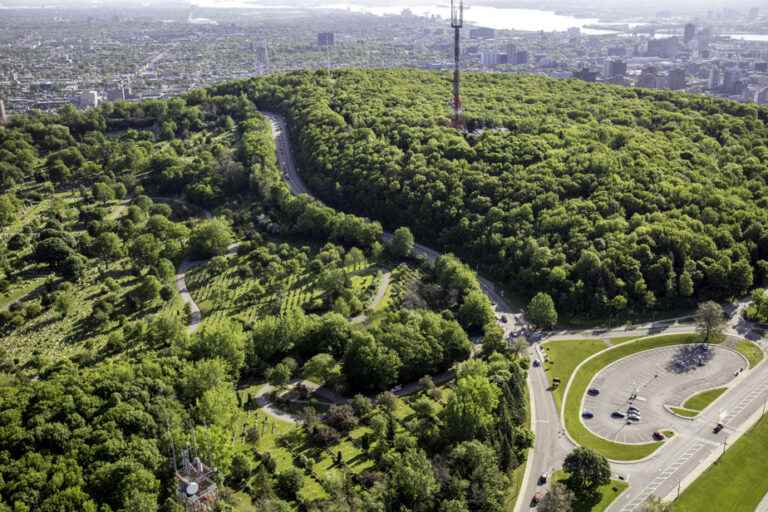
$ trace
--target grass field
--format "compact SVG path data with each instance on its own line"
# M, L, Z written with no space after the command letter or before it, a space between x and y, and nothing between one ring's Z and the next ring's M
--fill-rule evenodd
M746 357L749 362L749 367L752 368L761 362L764 357L764 354L761 348L751 341L745 340L739 340L733 348Z
M642 459L653 453L663 442L656 442L632 445L613 442L594 435L580 422L580 409L581 401L593 377L602 369L609 364L630 355L647 350L679 344L692 343L698 341L698 336L689 334L676 334L638 339L633 342L620 345L592 359L582 366L574 376L565 402L565 424L571 437L579 444L597 451L609 459L625 461Z
M695 411L702 411L710 404L722 395L727 389L726 387L722 387L701 392L690 397L682 404L683 408Z
M558 410L558 413L561 409L563 394L571 375L578 364L592 355L609 347L604 341L592 339L568 340L551 341L542 345L542 349L547 356L547 361L543 363L550 381L551 386L555 378L559 378L562 383L552 390Z
M699 512L704 511L753 512L768 490L768 481L765 477L768 472L768 419L763 418L741 438L714 464L707 469L673 504L673 512Z
M572 512L604 512L610 505L614 501L630 486L627 482L619 480L613 480L609 483L598 488L600 499L597 503L591 502L586 502L577 499L573 505ZM554 473L552 478L559 482L566 483L569 477L565 471L559 470Z
M686 409L685 408L675 407L670 407L670 408L674 413L684 417L694 417L698 415L699 411Z

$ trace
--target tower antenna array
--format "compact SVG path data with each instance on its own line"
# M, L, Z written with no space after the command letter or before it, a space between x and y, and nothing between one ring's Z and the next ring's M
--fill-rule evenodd
M463 129L462 108L460 93L461 76L460 69L460 35L463 24L463 0L458 0L458 6L456 0L451 0L451 26L454 30L454 64L455 62L453 81L453 119L452 124L455 129Z

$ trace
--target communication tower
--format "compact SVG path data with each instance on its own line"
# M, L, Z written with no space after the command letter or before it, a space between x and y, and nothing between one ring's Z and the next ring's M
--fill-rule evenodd
M210 512L214 510L219 497L217 485L215 481L216 469L204 465L199 458L190 459L188 450L182 450L182 460L181 467L176 469L177 495L179 501L184 508L185 512Z
M458 0L458 5L456 0L451 0L451 26L454 30L454 64L455 62L453 81L453 117L452 124L455 129L463 129L462 106L460 94L460 85L461 81L460 68L460 36L463 25L463 0Z

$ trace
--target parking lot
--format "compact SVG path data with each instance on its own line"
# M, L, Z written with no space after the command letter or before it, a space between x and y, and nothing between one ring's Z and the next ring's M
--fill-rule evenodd
M604 368L595 378L589 388L599 390L596 396L585 395L582 411L591 412L594 417L582 420L591 431L608 439L626 443L645 443L653 440L653 432L673 429L682 422L689 421L677 417L665 409L665 405L678 406L691 395L706 389L723 386L730 382L741 369L747 366L745 359L733 351L710 345L707 349L690 345L655 349L630 356ZM636 411L639 422L611 416L617 411L626 415L630 406Z

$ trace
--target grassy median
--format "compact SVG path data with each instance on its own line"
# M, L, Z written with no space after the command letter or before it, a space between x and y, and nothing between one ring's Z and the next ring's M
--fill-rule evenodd
M768 472L768 419L763 418L741 438L714 464L707 469L673 504L673 512L727 511L732 512L753 512L768 491L768 480L765 476Z
M736 343L735 350L736 350L747 358L750 368L754 367L762 361L764 354L761 348L751 341L745 340L740 340Z
M650 455L664 442L654 442L639 444L624 444L611 441L592 434L582 423L580 417L580 409L581 401L591 381L595 375L608 365L623 358L636 353L662 347L699 342L700 338L694 334L675 334L642 338L636 341L622 344L595 357L583 365L574 376L571 386L565 399L565 424L569 434L579 445L590 448L610 459L620 461L638 460Z
M722 387L704 391L696 394L688 398L682 405L683 408L700 412L722 395L727 389L727 387Z
M552 392L559 412L561 410L563 394L569 379L576 367L585 359L609 347L604 341L593 339L585 339L581 340L557 340L548 342L542 345L542 349L548 355L548 361L543 363L551 386L555 378L562 382Z

